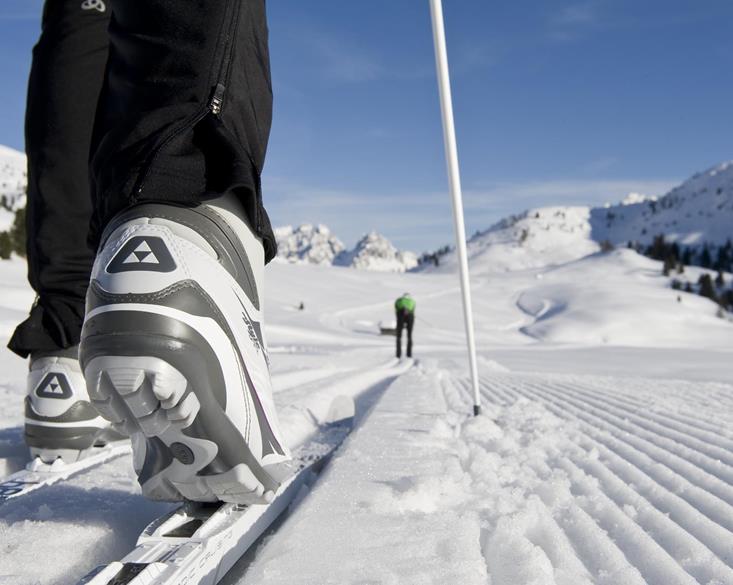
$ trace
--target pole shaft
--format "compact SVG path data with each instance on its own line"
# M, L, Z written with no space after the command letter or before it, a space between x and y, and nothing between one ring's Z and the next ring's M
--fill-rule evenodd
M441 0L430 0L437 74L439 89L448 177L452 203L456 248L458 255L465 327L467 340L474 401L474 414L480 413L480 400L472 308L466 245L466 238L463 211L462 195L456 141L452 102Z

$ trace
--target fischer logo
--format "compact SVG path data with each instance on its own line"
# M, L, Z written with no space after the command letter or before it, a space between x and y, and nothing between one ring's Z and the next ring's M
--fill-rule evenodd
M81 5L81 10L96 10L100 12L106 12L106 6L104 0L84 0Z

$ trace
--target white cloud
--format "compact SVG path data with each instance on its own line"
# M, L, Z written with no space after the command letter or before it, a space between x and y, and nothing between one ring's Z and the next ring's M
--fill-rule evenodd
M552 19L553 24L557 26L569 26L586 25L595 22L597 17L597 9L598 7L596 2L585 2L569 5L562 8Z
M589 0L581 2L576 2L565 6L550 16L548 24L549 30L549 35L551 39L564 42L573 40L587 30L598 25L601 19L600 0Z
M361 82L372 81L380 77L384 72L382 67L375 58L362 49L347 44L347 43L330 38L325 35L318 35L311 38L310 43L320 64L323 74L328 78L336 81L349 82Z

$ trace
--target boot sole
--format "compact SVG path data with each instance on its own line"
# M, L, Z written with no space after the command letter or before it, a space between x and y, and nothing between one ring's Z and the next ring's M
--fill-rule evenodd
M185 499L197 501L221 501L248 504L266 503L273 498L280 484L257 461L246 442L224 411L226 393L220 364L212 348L195 332L179 321L152 313L144 315L149 331L130 331L125 329L139 320L129 318L135 313L126 311L110 311L93 318L88 329L95 332L82 340L80 355L91 401L99 413L131 437L135 467L144 495L152 499L174 501ZM174 337L162 333L172 330Z

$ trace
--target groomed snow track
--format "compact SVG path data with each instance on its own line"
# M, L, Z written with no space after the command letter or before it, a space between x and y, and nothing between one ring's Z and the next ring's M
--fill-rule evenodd
M423 363L409 370L390 386L332 464L327 475L289 520L260 551L245 572L231 574L225 585L303 585L311 583L446 583L506 585L733 585L733 388L727 384L580 375L510 373L484 370L480 381L485 414L472 417L470 381L449 371Z
M566 441L547 452L546 468L536 472L548 479L560 469L569 481L572 498L551 507L558 537L566 539L594 582L605 583L714 584L733 583L733 419L731 415L732 387L722 384L578 376L497 374L482 380L482 397L496 408L496 413L519 404L537 403L568 424Z

